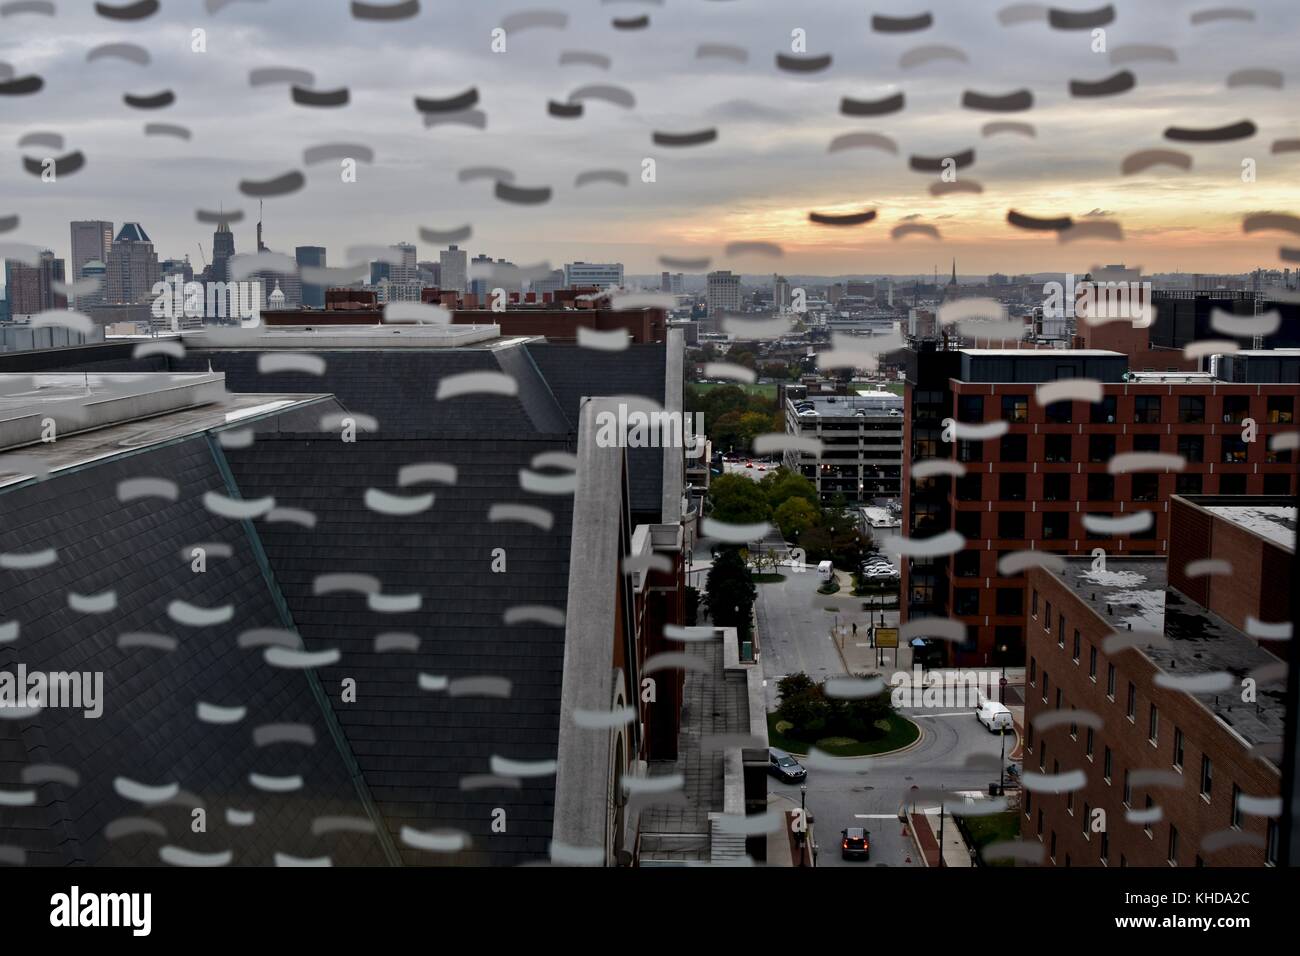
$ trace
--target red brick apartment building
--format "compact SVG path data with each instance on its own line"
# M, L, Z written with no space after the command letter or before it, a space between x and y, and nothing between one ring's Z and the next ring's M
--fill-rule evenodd
M949 616L967 624L969 640L950 651L955 664L1025 664L1025 576L1000 576L996 566L1003 555L1028 548L1081 556L1101 547L1108 555L1160 557L1170 552L1169 500L1173 494L1286 495L1296 491L1293 452L1268 448L1271 435L1295 429L1300 395L1300 350L1246 351L1215 358L1213 372L1133 372L1128 355L1108 350L1037 349L1010 350L925 348L904 350L906 364L903 505L909 537L924 538L954 530L966 540L958 554L902 563L902 619ZM1035 399L1037 384L1072 378L1100 380L1104 394L1100 403L1062 402L1042 407ZM1184 471L1111 474L1107 467L1114 456L1130 452L1161 452L1185 456ZM1084 516L1122 516L1140 510L1154 513L1150 529L1119 538L1085 530ZM972 426L1007 421L1007 433L988 440L944 441L945 419ZM955 460L966 468L965 476L911 479L912 462L935 458ZM1247 418L1257 423L1255 441L1242 440Z
M1263 497L1175 496L1170 500L1174 540L1208 544L1166 560L1152 557L1110 557L1102 570L1089 557L1070 558L1060 573L1037 568L1028 573L1025 769L1027 785L1022 802L1021 836L1044 846L1044 866L1259 866L1277 863L1285 677L1275 652L1283 652L1287 642L1260 639L1232 624L1225 613L1274 624L1289 619L1269 583L1290 576L1296 529L1295 499ZM1064 774L1082 770L1086 783L1068 793L1033 792L1033 774ZM1232 572L1189 576L1186 566L1209 553L1232 564ZM1105 649L1109 636L1137 638L1137 647ZM1058 710L1078 719L1056 725L1042 720ZM1182 588L1210 594L1221 614ZM1215 679L1221 683L1177 686L1179 681ZM1165 642L1144 641L1142 632L1164 634ZM1247 691L1247 677L1257 682L1253 694Z

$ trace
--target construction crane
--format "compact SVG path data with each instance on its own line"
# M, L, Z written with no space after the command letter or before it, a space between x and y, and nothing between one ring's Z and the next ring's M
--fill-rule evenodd
M201 259L205 270L207 269L207 261L203 251L201 242L197 243L197 244Z

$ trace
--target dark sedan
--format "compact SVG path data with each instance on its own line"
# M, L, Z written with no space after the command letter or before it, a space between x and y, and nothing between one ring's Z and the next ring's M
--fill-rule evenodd
M859 827L853 827L842 830L842 859L862 859L869 860L870 856L869 831Z
M806 770L792 757L786 752L773 748L769 748L769 772L775 776L787 782L800 782L806 778Z

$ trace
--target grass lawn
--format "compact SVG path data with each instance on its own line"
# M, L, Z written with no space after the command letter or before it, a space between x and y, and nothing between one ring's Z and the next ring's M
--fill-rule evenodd
M833 578L817 588L818 593L826 595L836 593L841 589L837 579Z
M988 844L1013 840L1019 838L1019 811L1012 810L1003 813L981 816L971 815L964 818L965 824L978 852ZM1010 866L1011 860L993 862L992 866Z
M789 730L789 725L779 720L776 714L768 714L769 745L793 754L805 755L812 746L816 746L819 750L834 756L849 757L867 756L896 750L909 745L919 737L919 728L909 720L897 714L881 722L887 725L882 736L870 741L862 742L847 737L828 737L809 742L786 736L780 728Z
M751 573L751 579L755 584L772 583L777 583L785 580L785 575L778 573Z
M774 401L777 395L777 387L776 383L754 384L724 383L728 385L734 385L743 389L749 394L758 395L766 399ZM690 388L694 389L701 393L724 386L722 383L688 383Z

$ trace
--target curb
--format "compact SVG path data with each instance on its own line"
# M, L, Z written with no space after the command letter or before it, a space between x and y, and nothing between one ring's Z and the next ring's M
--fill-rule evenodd
M841 756L822 753L824 756L839 760L855 760L870 759L901 754L916 748L924 741L926 734L924 727L904 715L895 713L895 716L901 716L914 726L918 732L917 738L907 745L890 751L856 756ZM793 756L809 756L806 753L790 750L785 751Z

